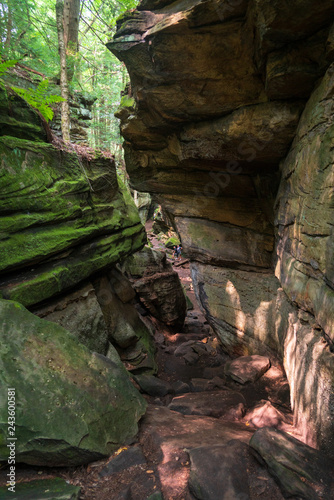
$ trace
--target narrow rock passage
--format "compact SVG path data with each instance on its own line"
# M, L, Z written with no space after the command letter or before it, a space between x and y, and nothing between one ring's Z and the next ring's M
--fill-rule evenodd
M256 428L268 425L292 431L292 419L288 400L286 382L282 369L278 364L263 357L253 357L245 360L245 365L236 366L223 351L199 308L192 290L189 263L185 258L174 266L194 307L188 312L183 330L179 332L157 324L156 340L158 369L157 377L138 374L135 378L149 405L147 412L141 423L138 442L124 450L117 456L111 458L98 474L99 479L93 488L88 485L85 498L149 500L232 499L283 499L283 495L271 476L252 456L248 443ZM154 248L164 250L160 242L151 233L150 240ZM118 463L123 455L123 468L119 470Z
M23 479L45 479L57 476L81 487L80 497L61 496L62 499L105 500L281 500L287 496L281 483L286 475L286 468L273 474L284 476L279 487L263 462L256 459L256 452L248 445L257 428L270 427L296 435L289 403L289 388L282 368L276 360L260 356L242 357L232 361L222 350L221 346L198 306L192 287L189 262L184 258L173 265L194 307L188 311L183 330L178 332L156 321L156 357L158 365L157 377L144 374L135 376L135 383L148 402L148 409L140 424L137 440L120 449L110 458L78 468L68 469L50 469L38 467L23 467L19 473ZM293 481L288 496L298 499L297 493L305 490L303 498L328 498L328 488L319 487L314 497L304 477ZM276 439L276 434L257 439L255 449L261 448L261 438L266 442ZM150 240L157 250L161 245L152 234ZM278 433L278 439L284 439Z

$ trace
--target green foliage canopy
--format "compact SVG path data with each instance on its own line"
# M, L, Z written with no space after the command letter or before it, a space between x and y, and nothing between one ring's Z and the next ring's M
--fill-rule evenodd
M81 0L81 9L79 29L79 50L74 60L75 72L69 89L73 93L80 91L86 93L93 93L98 98L94 105L93 114L93 121L89 134L90 142L93 147L110 150L114 153L119 153L121 141L119 134L118 122L113 115L120 103L120 93L129 79L125 66L114 57L106 48L104 44L111 38L115 30L116 19L127 10L134 8L138 2L137 0ZM8 0L0 2L0 48L2 59L18 60L23 64L34 70L43 74L51 81L56 82L59 77L59 65L58 46L55 13L55 0Z

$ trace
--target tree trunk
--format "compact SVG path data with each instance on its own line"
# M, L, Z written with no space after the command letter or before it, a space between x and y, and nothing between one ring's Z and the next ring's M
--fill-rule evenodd
M64 9L64 41L66 49L67 63L67 71L68 81L71 81L74 75L76 56L78 49L79 18L80 16L80 0L65 0Z
M67 71L66 60L66 51L64 39L64 5L63 0L56 0L56 16L58 39L58 43L60 58L60 80L61 96L66 100L62 102L61 111L61 129L64 142L70 142L70 116L68 100L69 96L68 87Z
M5 57L8 57L9 51L10 51L11 39L13 23L12 16L12 7L10 2L8 2L7 5L8 11L6 29L6 38L4 44L4 49Z

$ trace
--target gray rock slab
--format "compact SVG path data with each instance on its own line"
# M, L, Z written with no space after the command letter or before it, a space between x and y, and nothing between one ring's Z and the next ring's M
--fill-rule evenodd
M256 355L250 356L242 356L231 361L225 364L225 374L230 377L237 382L241 384L251 383L254 382L258 379L269 369L271 365L270 360L268 357Z
M210 416L218 418L223 416L227 418L231 415L235 418L234 414L235 410L245 406L246 404L244 397L239 392L227 390L228 391L212 391L193 393L189 393L175 397L169 405L169 409L182 413L184 415L197 415Z
M234 440L225 445L203 446L190 450L189 453L191 464L189 483L190 492L199 500L228 500L235 499L250 500L250 495L247 471L249 467L249 447L247 444Z
M294 496L309 500L317 500L321 499L326 500L334 497L334 462L318 451L297 440L288 434L274 428L265 427L257 431L250 441L250 445L260 456L265 462L272 476L274 476L285 496L289 497Z
M146 464L146 459L142 452L141 448L137 446L129 448L123 451L109 462L100 472L100 477L109 476L113 474L117 473L129 468L137 465Z
M210 446L227 443L232 439L237 439L247 443L254 431L244 424L222 420L210 417L196 416L192 415L186 416L164 407L150 406L142 420L140 431L140 442L148 460L159 464L159 477L163 498L177 499L175 498L189 499L188 478L189 455L186 451L203 445Z

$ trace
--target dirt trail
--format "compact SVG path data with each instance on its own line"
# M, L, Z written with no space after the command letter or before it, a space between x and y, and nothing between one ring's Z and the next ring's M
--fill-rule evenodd
M82 488L81 500L188 500L195 499L189 488L191 460L189 454L194 448L210 446L205 453L215 450L218 444L226 446L226 450L238 446L231 456L231 462L237 458L239 462L233 466L236 483L248 482L252 496L244 496L242 488L235 498L241 500L245 499L280 500L283 496L271 477L254 459L249 457L246 445L257 426L276 424L280 428L292 432L292 417L286 397L286 380L281 367L273 362L264 375L254 382L242 385L226 375L224 366L231 360L222 350L221 346L199 308L192 287L189 263L174 266L194 308L188 312L183 331L177 332L157 324L156 340L158 369L157 379L161 385L144 395L148 403L148 410L140 425L140 430L136 441L120 450L108 459L77 468L58 469L18 466L17 477L21 480L55 477L62 477ZM208 468L207 474L212 476L212 459L205 464L205 455L203 451L203 471ZM156 249L165 250L163 246L151 233L150 240ZM260 402L259 410L252 410ZM248 475L246 479L242 476L246 470ZM221 458L217 457L217 463L221 462ZM168 259L174 261L169 254Z

